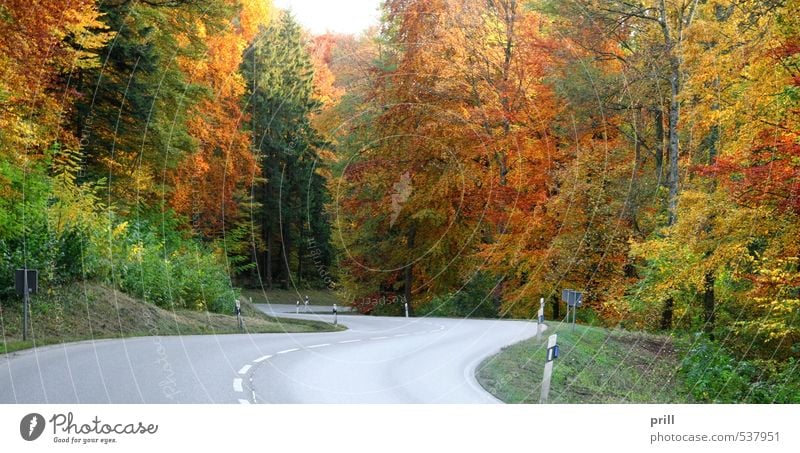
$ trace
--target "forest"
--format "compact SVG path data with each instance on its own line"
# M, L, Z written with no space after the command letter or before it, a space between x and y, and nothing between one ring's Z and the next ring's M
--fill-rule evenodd
M17 304L12 277L17 268L38 268L43 292L81 281L98 282L163 308L230 313L241 288L326 289L363 313L400 316L407 302L412 315L534 319L543 297L548 320L560 321L566 315L560 292L567 287L585 292L578 323L673 335L687 341L681 370L698 401L798 401L800 390L800 19L800 0L384 0L379 25L359 35L312 34L268 0L5 0L0 7L0 276L0 302Z

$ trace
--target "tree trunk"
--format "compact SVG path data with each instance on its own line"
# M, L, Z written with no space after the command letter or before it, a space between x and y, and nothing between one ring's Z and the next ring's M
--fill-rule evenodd
M674 225L677 221L677 206L679 190L679 175L678 166L679 152L678 132L679 108L678 96L680 91L678 67L673 67L670 79L671 90L668 133L669 139L668 158L669 162L668 175L669 196L668 201L668 226ZM672 325L673 309L674 301L671 297L665 301L662 313L661 328L665 330L670 329Z
M668 125L668 185L669 189L668 208L668 226L674 225L677 220L677 206L679 190L679 171L678 167L679 149L678 125L680 112L679 97L681 89L680 58L676 47L682 35L681 31L684 21L682 16L678 20L677 38L673 38L665 0L660 0L659 5L659 22L661 26L664 38L664 47L669 64L670 98ZM661 322L662 329L666 330L671 328L674 308L674 299L670 296L665 302L663 308Z
M704 279L703 307L704 311L704 332L708 335L710 339L714 339L713 333L715 322L715 294L714 290L715 280L713 273L707 272Z
M283 289L289 289L291 276L290 259L291 257L292 243L288 224L284 223L282 231L282 238L283 276L281 284Z
M657 182L657 186L661 186L664 182L663 175L664 142L664 135L663 112L660 107L654 110L655 122L656 144L654 148L655 154L655 161Z
M502 298L504 286L504 279L502 276L497 282L492 295L494 308L496 313L499 318L501 314L502 304Z
M413 316L412 292L413 278L413 263L409 261L404 270L404 295L405 303L408 303L409 316ZM413 249L415 240L415 229L412 225L409 230L407 236L407 247L410 251Z
M671 330L672 326L674 307L674 300L671 296L665 300L661 320L661 324L660 326L662 330Z
M300 231L299 238L299 242L297 254L297 266L296 277L298 284L302 281L303 263L303 256L305 252L305 242L303 238L304 233L302 225Z
M670 78L671 91L668 132L669 138L669 149L668 153L669 165L668 181L669 187L669 199L668 203L669 221L669 226L675 225L677 218L677 206L679 191L679 141L678 132L679 110L679 102L678 98L680 93L679 78L679 68L675 63Z
M560 300L557 294L551 297L552 301L552 303L553 319L554 321L558 321L560 318Z
M267 247L266 250L264 267L265 279L267 284L267 288L273 290L272 264L273 256L273 244L271 231L271 227L265 227L265 239Z

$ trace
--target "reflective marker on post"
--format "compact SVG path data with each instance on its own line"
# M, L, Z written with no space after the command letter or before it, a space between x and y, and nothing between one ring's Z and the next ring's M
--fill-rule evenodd
M547 403L549 396L550 385L554 361L558 357L559 353L557 342L557 334L554 334L548 337L546 364L545 365L540 397L540 403Z
M547 355L546 360L547 362L551 362L559 357L559 347L557 344L552 347L547 348Z

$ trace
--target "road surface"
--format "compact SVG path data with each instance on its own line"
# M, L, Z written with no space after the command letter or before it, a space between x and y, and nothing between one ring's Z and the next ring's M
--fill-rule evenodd
M339 315L339 322L349 327L347 331L326 333L151 337L85 342L46 347L0 356L0 403L354 403L495 403L499 402L481 388L474 376L475 369L484 359L505 346L535 335L535 324L519 321L376 317L355 315ZM259 305L264 312L287 317L296 316L332 322L332 315L307 314L295 315L295 306Z

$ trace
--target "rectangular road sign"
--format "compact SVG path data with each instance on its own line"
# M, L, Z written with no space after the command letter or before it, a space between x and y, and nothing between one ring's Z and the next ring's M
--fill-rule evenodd
M583 293L578 291L570 290L563 290L562 293L562 297L565 302L571 307L580 306L582 305Z
M17 295L22 296L25 294L25 281L27 277L27 288L29 294L35 294L38 290L38 270L32 269L17 269L15 272L15 287Z

